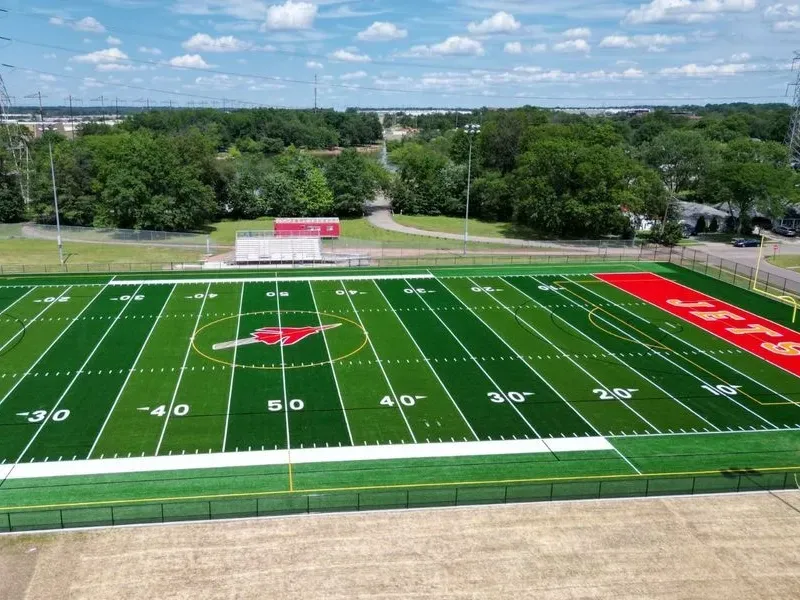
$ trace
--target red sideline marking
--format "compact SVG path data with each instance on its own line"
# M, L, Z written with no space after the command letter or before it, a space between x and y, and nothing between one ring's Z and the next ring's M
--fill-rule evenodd
M793 374L800 377L800 332L794 331L774 322L652 273L638 273L624 274L595 274L599 279L692 324Z

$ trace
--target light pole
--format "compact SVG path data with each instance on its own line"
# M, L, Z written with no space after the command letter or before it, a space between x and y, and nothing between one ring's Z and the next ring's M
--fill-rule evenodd
M464 246L463 253L466 257L467 251L468 239L469 207L471 184L471 160L474 137L480 133L481 127L479 124L467 124L464 128L469 140L468 169L466 208L465 213Z
M51 172L54 202L55 215L57 231L57 243L59 255L59 260L61 265L64 266L63 247L61 233L57 191L52 148L52 141L49 144L49 153Z

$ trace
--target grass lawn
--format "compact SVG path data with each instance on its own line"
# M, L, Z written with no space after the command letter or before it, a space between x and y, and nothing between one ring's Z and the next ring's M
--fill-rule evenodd
M776 266L793 270L800 270L800 254L786 254L773 257L771 256L767 257L768 262Z
M146 263L159 263L183 261L198 261L203 254L199 251L168 247L156 247L120 244L104 244L64 242L65 257L68 265L90 263L111 263L115 264ZM58 265L58 260L56 241L32 239L9 239L0 241L0 265Z
M418 215L412 216L394 214L394 220L403 225L429 231L463 234L464 230L464 220L460 218L441 216L422 216ZM541 239L541 235L537 238L533 232L512 223L500 222L487 222L474 219L469 219L469 231L470 235L486 237L529 239Z

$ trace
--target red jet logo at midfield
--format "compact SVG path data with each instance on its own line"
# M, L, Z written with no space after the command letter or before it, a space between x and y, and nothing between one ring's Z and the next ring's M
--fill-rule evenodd
M267 327L261 328L251 333L251 337L242 339L219 343L212 346L213 350L220 350L245 345L257 343L263 343L267 345L280 345L284 347L293 345L303 340L312 335L331 329L338 327L341 323L327 325L298 327Z

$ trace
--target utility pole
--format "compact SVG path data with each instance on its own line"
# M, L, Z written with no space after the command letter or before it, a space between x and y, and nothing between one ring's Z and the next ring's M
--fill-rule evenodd
M800 52L796 51L792 64L792 70L798 70L796 81L787 85L787 95L789 87L794 87L793 102L794 111L791 119L786 141L790 151L790 158L792 166L796 169L800 169L800 69L795 69L800 63Z
M69 104L69 110L71 129L71 135L73 142L75 138L75 126L73 108L73 97L71 94L68 96Z
M63 251L63 247L60 226L60 220L58 202L58 198L54 166L52 147L52 141L49 144L49 153L51 172L52 183L54 202L55 215L57 231L57 242L59 257L59 263L63 266L64 262Z
M316 114L317 110L317 85L318 77L316 73L314 76L314 111Z
M115 121L119 122L119 101L118 97L115 97Z
M40 136L43 136L45 131L45 126L43 108L41 91L38 91L35 93L24 96L27 100L28 99L38 98L39 108L40 125L41 129L40 132Z
M468 136L469 142L468 168L466 205L465 216L464 243L463 253L465 257L467 253L468 239L469 209L471 182L471 162L473 142L476 135L480 134L481 126L477 124L467 124L464 129Z
M105 123L105 113L104 96L102 95L97 98L96 98L91 101L98 101L100 102L101 110L101 121L104 125Z

